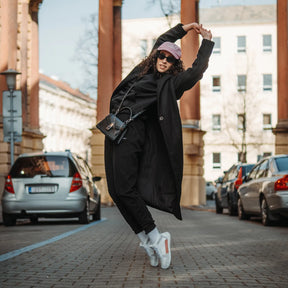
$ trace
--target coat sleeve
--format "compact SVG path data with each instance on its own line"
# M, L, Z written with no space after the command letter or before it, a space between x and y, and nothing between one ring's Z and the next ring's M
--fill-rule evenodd
M203 76L203 74L206 70L208 66L209 58L212 52L214 46L214 42L206 39L203 39L200 47L198 51L197 56L191 67L175 76L174 79L174 85L176 93L177 99L179 99L185 91L191 89Z
M178 24L164 33L158 37L152 49L152 52L155 48L156 49L163 43L167 41L171 42L175 42L183 37L188 33L182 28L183 24L179 23L181 24Z

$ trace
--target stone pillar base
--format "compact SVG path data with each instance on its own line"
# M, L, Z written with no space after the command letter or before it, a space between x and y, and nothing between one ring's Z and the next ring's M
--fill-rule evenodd
M22 133L22 142L20 142L21 146L21 153L19 154L25 153L29 153L34 152L43 151L43 144L42 140L46 137L38 130L35 130L24 128L24 130Z
M204 144L203 137L205 132L199 129L191 128L183 128L183 138L184 160L184 169L183 174L182 189L181 206L201 205L205 205L206 203L205 180L203 176L204 174L203 166L204 162L203 155L204 157Z
M273 130L273 132L275 135L275 154L288 154L288 120L282 120L284 121L280 121Z
M98 183L97 181L97 186L101 192L101 200L102 204L105 204L110 206L113 205L113 201L110 196L108 190L105 171L104 160L104 140L105 138L103 134L96 128L92 128L91 146L92 156L91 160L92 168L93 175L102 177L102 178Z

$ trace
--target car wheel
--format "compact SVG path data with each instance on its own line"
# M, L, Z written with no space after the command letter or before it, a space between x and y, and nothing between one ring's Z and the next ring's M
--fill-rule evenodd
M79 218L79 223L82 224L88 224L90 221L90 215L89 206L89 202L87 199L86 204L83 211L80 213Z
M99 197L99 200L95 210L95 213L93 215L93 220L101 220L101 197Z
M218 214L222 214L223 213L223 209L220 204L218 198L217 194L216 196L215 194L215 198L216 212Z
M3 217L3 224L6 226L15 226L16 224L16 217L14 215L10 214L3 213L2 215Z
M238 216L239 220L248 220L250 218L248 214L246 214L246 212L244 210L242 202L240 198L239 198L237 203L238 205Z
M271 213L269 207L265 198L263 198L261 204L261 210L262 220L262 224L265 226L269 226L271 225L273 221L271 219Z

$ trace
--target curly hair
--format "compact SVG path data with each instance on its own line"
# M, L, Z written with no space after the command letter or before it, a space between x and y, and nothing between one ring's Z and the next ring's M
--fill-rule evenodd
M167 72L163 73L158 72L157 68L156 67L157 60L159 53L160 52L155 49L150 53L150 55L143 60L139 65L141 69L141 71L139 77L140 78L147 74L151 73L155 74L157 78L161 78L164 75L168 73L169 74L176 75L181 72L184 71L184 65L181 59L176 60L175 62Z

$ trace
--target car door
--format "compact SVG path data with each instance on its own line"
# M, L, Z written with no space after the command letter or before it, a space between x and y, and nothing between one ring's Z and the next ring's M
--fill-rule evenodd
M269 161L267 160L268 159L261 161L258 166L259 166L255 175L255 179L252 180L249 184L249 190L247 194L246 193L246 197L248 200L248 210L254 213L260 213L261 211L260 206L259 195L262 190L263 182L263 180L264 182L267 175Z
M258 170L260 166L258 163L257 165L255 165L249 174L247 181L248 182L243 185L239 187L241 187L240 191L239 191L243 207L245 211L252 211L252 208L253 206L251 201L250 198L253 198L253 188L255 184L254 183Z
M227 208L228 206L228 192L230 189L230 187L234 178L237 173L237 166L232 166L227 172L224 177L223 182L221 186L221 205L223 208Z

